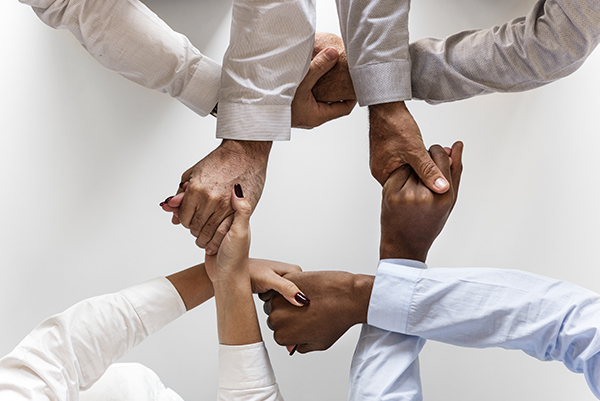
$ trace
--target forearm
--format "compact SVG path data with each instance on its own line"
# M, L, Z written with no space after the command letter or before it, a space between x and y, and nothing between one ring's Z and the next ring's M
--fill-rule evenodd
M214 296L214 292L212 284L206 272L204 263L203 263L166 277L173 285L179 294L187 310L188 311L200 305Z
M432 269L426 270L390 264L379 266L369 313L369 323L383 329L456 345L477 348L498 347L521 350L540 360L555 360L563 362L568 369L584 374L593 392L599 397L598 367L600 346L599 324L600 320L600 296L575 285L520 271L495 269ZM395 290L397 296L390 296L389 289Z
M250 277L248 273L244 273L228 279L219 281L214 283L217 316L219 343L225 345L244 345L257 343L262 341L259 325L251 289Z
M409 45L412 64L412 85L413 97L433 103L458 100L494 92L513 92L529 90L546 84L566 76L577 70L600 42L600 4L593 0L539 0L526 17L516 19L494 28L461 32L443 39L428 38L419 40Z
M314 3L310 0L281 0L266 2L259 0L246 1L236 0L233 6L233 15L230 44L224 57L219 104L217 130L217 137L241 140L288 140L290 136L291 114L290 107L297 87L308 71L314 42L315 24ZM281 21L290 22L283 25Z
M60 399L77 399L80 389L85 389L92 385L112 363L119 359L147 337L184 313L185 308L175 288L162 277L117 293L88 299L77 304L62 313L45 320L35 329L9 354L0 360L0 399L4 391L10 394L17 389L26 400L28 395L51 394Z
M356 0L346 1L336 0L338 11L342 36L346 49L350 73L359 104L363 106L407 100L412 98L411 92L408 20L410 0L380 0L374 1Z
M219 65L201 54L186 37L174 31L163 21L138 0L107 0L101 1L79 0L52 1L47 0L19 0L25 4L30 5L41 19L51 27L68 29L94 58L104 66L132 81L151 89L170 94L197 113L204 116L211 112L217 102L221 73Z

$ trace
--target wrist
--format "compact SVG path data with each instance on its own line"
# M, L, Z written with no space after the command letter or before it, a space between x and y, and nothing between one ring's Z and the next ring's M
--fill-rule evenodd
M353 278L353 289L352 293L353 297L352 308L352 313L354 324L367 323L367 316L371 294L375 277L370 275L359 274L355 274Z
M233 151L240 155L242 155L254 159L262 159L267 160L272 146L272 141L245 141L239 140L223 139L223 140L220 146L231 151Z
M398 244L399 241L395 241L392 243L387 243L382 241L380 245L380 260L387 259L403 259L414 260L425 263L427 256L428 250L423 250L419 247L399 247Z

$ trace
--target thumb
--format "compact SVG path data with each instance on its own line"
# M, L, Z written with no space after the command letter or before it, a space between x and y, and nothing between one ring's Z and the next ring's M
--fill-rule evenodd
M427 151L423 148L422 152L417 155L410 157L408 161L424 184L431 190L439 194L447 192L450 187L448 181L434 162Z
M314 87L318 80L332 68L334 67L338 60L339 56L339 52L333 48L326 48L316 55L311 62L309 70L304 79L298 87L298 91L304 90L309 92Z
M248 227L252 209L250 204L248 200L244 197L243 190L240 184L235 184L233 190L232 188L231 204L234 211L234 220L232 224L231 229L244 227Z

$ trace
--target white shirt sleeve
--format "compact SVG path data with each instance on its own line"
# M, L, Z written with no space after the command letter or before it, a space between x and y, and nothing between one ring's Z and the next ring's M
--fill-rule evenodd
M236 346L219 345L219 378L218 401L283 401L275 377L266 348L263 342L253 344Z
M177 291L166 278L158 278L143 284L129 288L118 293L91 298L75 305L64 312L49 318L38 326L10 353L0 360L0 400L10 400L75 401L79 399L79 391L86 389L96 382L109 366L146 338L184 313L185 307Z
M391 261L382 260L379 266L372 294L368 315L368 323L381 329L461 346L478 348L497 347L520 350L540 360L559 360L571 371L583 374L594 395L600 399L600 296L576 285L516 270L486 269L478 268L419 269Z
M412 62L412 85L413 97L432 103L454 101L495 92L515 92L533 89L569 75L579 68L600 42L600 2L593 0L538 0L527 15L492 28L460 32L443 39L425 38L410 44L410 54Z
M234 0L230 44L224 58L218 109L217 138L264 140L289 140L291 129L291 104L297 87L308 71L314 43L316 17L313 0Z
M353 358L350 373L349 401L374 400L387 400L422 401L422 392L418 356L425 343L425 339L384 330L364 323ZM418 262L406 260L397 261L421 269L427 268L425 264ZM378 274L373 287L373 294L381 278ZM398 290L394 290L392 294L398 294ZM375 302L372 294L371 303ZM373 313L370 308L369 313Z
M349 69L359 104L363 106L407 100L411 100L411 68L409 50L408 16L410 7L410 0L336 0L340 22L341 33L346 49Z
M211 112L217 102L220 82L221 68L217 63L200 53L185 36L173 31L167 24L138 0L104 0L100 1L88 0L19 0L25 4L31 6L41 20L53 28L64 28L69 30L92 56L105 67L145 87L169 94L200 115L205 116Z

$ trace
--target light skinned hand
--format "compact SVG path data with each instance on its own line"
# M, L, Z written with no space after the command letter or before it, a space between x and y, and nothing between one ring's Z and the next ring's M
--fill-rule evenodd
M298 87L292 103L292 127L298 128L311 129L331 120L350 114L356 104L356 100L344 100L340 99L332 103L317 101L314 96L312 91L316 83L335 66L339 58L339 54L337 50L333 48L325 48L316 55L311 62L308 73Z
M338 102L342 100L356 100L356 96L348 67L348 63L344 46L342 39L338 36L334 34L321 32L317 32L315 36L315 42L313 52L313 58L325 49L330 48L336 49L339 54L338 62L329 71L318 80L312 90L314 97L320 102Z
M395 102L369 106L369 115L370 129L369 133L370 151L370 166L373 177L383 186L393 171L406 164L410 165L428 188L437 193L445 193L449 188L449 183L431 158L424 145L420 130L417 124L407 108L404 102Z
M205 249L208 255L215 255L232 222L231 189L236 182L245 187L246 197L253 211L258 203L265 185L267 164L272 142L223 140L221 144L212 152L182 175L180 187L174 197L170 198L160 204L163 209L174 213L172 220L173 224L181 224L190 230L191 234L196 238L196 244L200 247Z
M401 167L390 175L383 188L381 216L381 228L380 259L399 258L416 260L425 262L430 247L443 228L456 202L462 169L462 156L463 146L462 142L456 142L451 149L445 149L438 145L432 146L429 151L433 160L450 183L450 189L443 194L438 194L427 188L411 167L407 165Z

